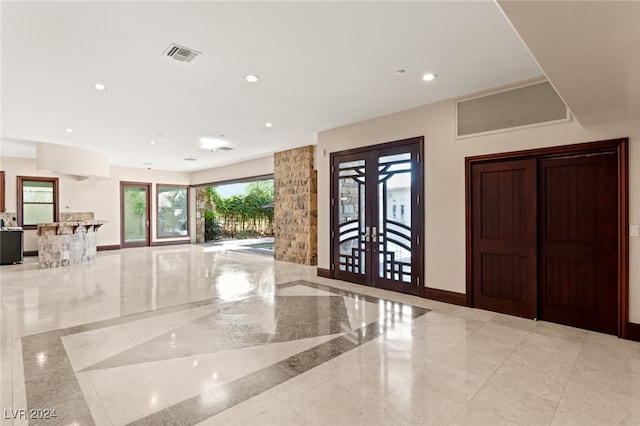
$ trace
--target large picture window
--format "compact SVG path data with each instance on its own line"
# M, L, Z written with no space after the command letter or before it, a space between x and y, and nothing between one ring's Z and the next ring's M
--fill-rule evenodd
M18 214L18 224L28 229L34 229L38 223L49 223L58 221L58 178L29 177L17 176Z
M157 187L157 238L185 237L189 235L188 216L188 186L162 185L158 184Z

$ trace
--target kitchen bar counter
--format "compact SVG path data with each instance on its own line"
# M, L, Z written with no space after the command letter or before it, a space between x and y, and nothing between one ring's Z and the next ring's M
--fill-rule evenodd
M105 223L101 221L86 221L84 222L74 221L63 222L47 223L37 225L38 244L38 268L48 268L72 265L87 262L95 259L97 251L96 240L96 231Z

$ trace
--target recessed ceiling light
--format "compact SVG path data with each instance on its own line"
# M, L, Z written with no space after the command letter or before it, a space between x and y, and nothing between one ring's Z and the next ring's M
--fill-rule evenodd
M70 128L66 128L65 131L68 133L73 133L74 130Z
M155 144L157 142L154 140L149 140L148 142L151 144Z
M266 122L265 125L267 128L270 128L274 125L270 122Z
M423 75L422 78L423 81L433 81L436 77L437 79L437 75L433 73L427 73Z
M259 77L256 75L249 74L244 76L245 81L250 82L257 82L259 81Z
M400 76L405 74L405 70L404 69L400 69L396 71L396 75Z
M105 91L107 88L108 87L104 84L100 83L95 83L94 86L95 89L101 91Z

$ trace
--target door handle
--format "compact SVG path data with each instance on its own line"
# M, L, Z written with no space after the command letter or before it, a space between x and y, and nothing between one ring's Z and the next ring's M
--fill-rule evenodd
M365 227L365 231L364 236L365 242L369 242L370 240L370 227L366 226L368 227Z
M377 242L377 232L376 227L372 227L372 233L371 238L373 242Z

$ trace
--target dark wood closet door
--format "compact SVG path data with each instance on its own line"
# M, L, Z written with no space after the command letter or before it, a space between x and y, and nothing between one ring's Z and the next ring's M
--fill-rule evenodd
M618 253L617 158L615 152L571 157L539 160L540 223L539 276L540 319L617 335L617 284L618 280L617 259Z
M537 259L536 252L536 190L536 160L518 160L479 164L472 166L472 227L473 263L472 270L473 306L479 308L530 318L536 318Z

